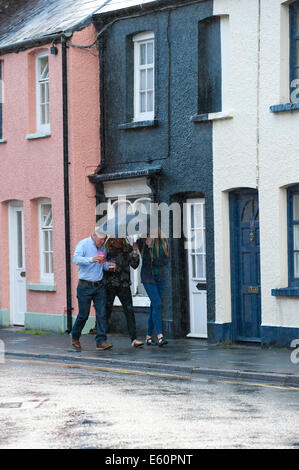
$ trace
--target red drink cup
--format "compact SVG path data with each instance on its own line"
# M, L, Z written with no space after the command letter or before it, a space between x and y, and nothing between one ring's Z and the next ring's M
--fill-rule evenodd
M99 261L99 264L104 264L105 262L105 252L98 252L98 255L101 257Z

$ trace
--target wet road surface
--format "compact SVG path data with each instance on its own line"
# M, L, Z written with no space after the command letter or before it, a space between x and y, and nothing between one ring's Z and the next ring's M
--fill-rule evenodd
M246 448L299 448L299 389L244 383L186 377L176 378L154 374L114 373L110 371L105 372L91 366L69 367L64 363L53 363L30 360L8 359L4 364L0 364L0 448L53 449L61 448L84 449L163 449Z

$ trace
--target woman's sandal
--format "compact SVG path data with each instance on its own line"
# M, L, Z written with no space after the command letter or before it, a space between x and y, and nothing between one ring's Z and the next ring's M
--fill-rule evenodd
M159 338L158 341L158 346L162 346L168 344L168 342L164 336L163 336Z
M145 344L141 341L139 341L135 339L135 340L132 341L131 346L134 347L139 347L144 345Z
M157 343L151 338L147 338L146 341L146 345L150 346L153 345L157 345Z

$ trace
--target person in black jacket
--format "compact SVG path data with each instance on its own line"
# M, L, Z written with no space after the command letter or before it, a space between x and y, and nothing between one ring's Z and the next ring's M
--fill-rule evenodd
M104 281L106 288L106 311L107 323L109 326L115 297L118 297L122 305L124 313L126 317L129 335L131 339L131 343L132 347L138 347L143 345L144 343L136 339L136 324L133 306L132 296L130 287L131 283L130 276L130 267L136 269L139 265L139 256L137 250L133 250L132 246L123 238L111 238L106 242L107 256L107 262L113 262L116 266L115 270L105 272L104 277Z
M154 345L158 344L152 339L152 333L155 328L159 347L168 343L162 331L162 294L165 286L164 275L164 267L168 264L169 258L169 252L167 240L162 235L161 231L159 229L157 235L155 236L149 234L144 237L137 240L137 244L142 257L141 280L148 295L151 302L150 313L148 320L146 343L148 345Z

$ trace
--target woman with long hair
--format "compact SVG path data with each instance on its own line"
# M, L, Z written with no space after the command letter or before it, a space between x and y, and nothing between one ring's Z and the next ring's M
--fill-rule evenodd
M168 264L169 258L169 250L167 240L159 229L155 234L148 234L138 239L137 244L142 257L141 280L151 302L150 311L147 328L146 343L149 346L158 344L152 337L153 331L155 329L159 347L168 343L162 331L162 296L165 285L164 276L164 267Z
M111 238L106 242L107 254L107 261L115 263L117 269L105 273L104 279L106 286L106 293L107 299L106 307L107 323L109 324L115 297L118 297L122 305L124 313L126 317L128 330L132 347L138 347L143 345L144 343L136 339L136 324L133 306L132 296L130 286L131 282L130 277L130 267L136 269L139 264L139 256L137 250L134 250L125 238Z
M132 247L125 238L109 238L106 243L107 257L107 262L113 263L114 269L104 272L104 281L106 288L106 315L108 328L110 325L111 316L115 297L118 297L123 308L123 312L126 317L127 325L132 347L141 347L144 343L136 339L136 324L134 311L131 291L130 287L131 283L130 276L130 267L136 269L139 265L139 258L138 251L133 249ZM93 330L90 331L92 334Z

